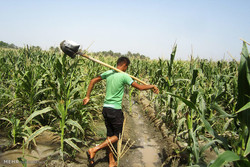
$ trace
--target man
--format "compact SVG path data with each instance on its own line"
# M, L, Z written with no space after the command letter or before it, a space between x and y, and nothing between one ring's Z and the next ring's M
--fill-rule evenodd
M112 144L113 143L117 142L119 138L119 134L122 133L122 130L124 118L121 105L122 105L122 100L124 92L124 87L127 83L127 85L131 85L136 88L140 90L145 90L152 89L156 94L160 93L157 87L153 85L141 85L133 81L133 80L128 74L124 73L120 73L113 70L110 70L103 73L99 76L91 80L88 88L86 96L83 100L83 104L86 105L89 101L91 92L95 84L101 81L101 80L106 79L106 94L102 112L105 120L105 124L107 129L107 138L104 142L99 145L95 147L91 148L86 152L88 156L90 164L93 165L94 163L94 159L96 152L108 146L108 143L110 140ZM117 68L124 72L127 70L129 63L130 65L130 60L126 57L120 57L117 61ZM117 165L112 152L108 147L109 151L109 167L113 167Z

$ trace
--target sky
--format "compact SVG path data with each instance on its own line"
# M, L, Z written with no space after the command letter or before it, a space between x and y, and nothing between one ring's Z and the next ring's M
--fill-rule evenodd
M240 60L240 54L242 47L242 43L241 38L250 43L250 27L249 14L250 0L125 0L19 0L0 0L0 41L11 43L21 47L28 45L39 46L44 49L48 49L52 46L57 48L62 40L72 40L80 44L82 49L91 47L87 50L91 52L102 51L109 51L118 52L125 54L129 51L133 53L139 53L156 60L157 58L169 59L173 47L176 42L177 46L176 59L189 60L191 54L195 57L212 60L232 60L231 56L237 60Z

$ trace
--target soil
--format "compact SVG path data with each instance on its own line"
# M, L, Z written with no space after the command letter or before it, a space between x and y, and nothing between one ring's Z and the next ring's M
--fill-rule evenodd
M134 144L132 146L124 156L120 160L120 167L145 167L184 166L179 155L175 154L174 150L178 147L173 141L173 138L164 137L158 128L155 127L152 121L147 118L142 106L138 102L140 101L133 100L132 111L129 115L129 104L126 99L123 108L126 119L126 123L124 131L123 147L129 139L131 144L134 140ZM60 137L52 132L47 131L36 137L37 146L31 150L13 149L4 152L0 152L0 165L5 166L23 166L17 160L18 157L22 157L25 153L25 157L27 160L28 166L53 167L65 166L70 167L88 167L88 160L85 153L88 149L88 147L82 147L84 154L77 153L75 159L70 159L65 157L64 161L60 160L59 147L60 149ZM95 123L96 125L96 133L98 134L88 141L89 148L99 144L105 140L105 127L104 122L100 121ZM107 167L108 163L107 150L100 150L95 157L95 167Z

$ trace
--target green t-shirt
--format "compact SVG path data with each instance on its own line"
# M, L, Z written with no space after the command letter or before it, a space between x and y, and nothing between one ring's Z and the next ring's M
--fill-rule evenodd
M124 73L117 72L113 70L109 70L101 74L101 78L104 79L106 79L106 95L104 103L104 107L108 107L116 109L121 109L123 95L124 93L124 87L127 83L127 85L131 85L133 82L133 80L128 74Z

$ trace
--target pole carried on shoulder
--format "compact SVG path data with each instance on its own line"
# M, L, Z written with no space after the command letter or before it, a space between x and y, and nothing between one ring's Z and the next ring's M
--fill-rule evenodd
M79 49L80 45L76 43L74 41L66 40L65 40L61 42L60 45L61 50L67 55L71 57L71 58L75 58L76 55L79 55L95 62L100 64L104 66L112 69L118 72L126 73L110 65L103 62L92 57L87 55L87 54L80 52ZM139 82L145 85L147 85L147 83L133 76L128 74L130 77Z

